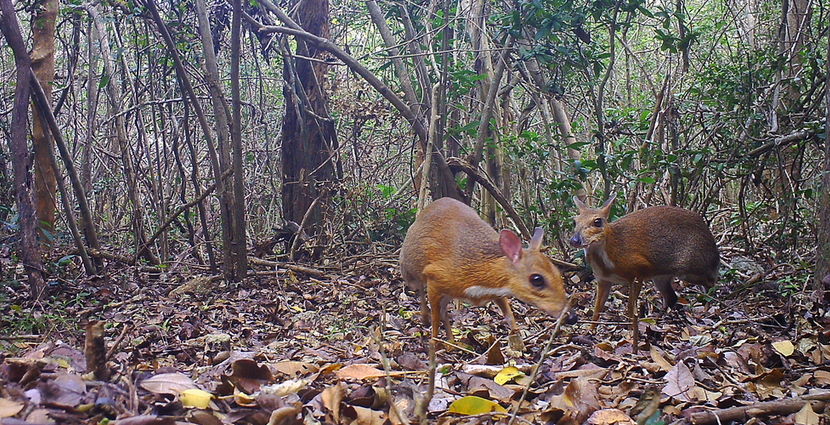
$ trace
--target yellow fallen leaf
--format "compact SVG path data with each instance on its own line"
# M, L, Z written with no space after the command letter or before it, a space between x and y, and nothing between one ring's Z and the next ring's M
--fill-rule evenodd
M256 407L256 398L252 396L240 391L235 388L233 396L234 401L239 405L245 407Z
M523 376L524 375L520 370L513 366L509 366L501 370L494 378L494 380L497 384L502 385L519 376Z
M781 341L773 342L772 345L775 350L779 353L786 357L792 355L795 349L795 348L792 342L788 340L783 340Z
M179 398L183 406L189 408L193 408L206 409L209 405L213 395L201 389L188 389L180 392Z
M496 402L475 396L466 396L454 401L449 407L448 411L452 413L457 413L467 415L475 415L493 412L498 412L505 413L508 411Z

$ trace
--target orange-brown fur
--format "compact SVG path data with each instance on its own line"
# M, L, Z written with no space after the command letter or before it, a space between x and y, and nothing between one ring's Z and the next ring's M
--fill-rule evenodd
M493 291L509 291L511 295L537 306L551 314L558 314L564 307L566 299L562 277L557 268L539 250L542 230L538 230L538 244L521 250L520 259L514 262L506 256L500 242L500 235L484 222L472 208L451 198L442 198L424 208L408 231L401 250L400 261L402 275L408 286L418 291L421 298L422 316L425 324L431 322L433 338L438 336L439 322L443 320L449 339L454 340L446 313L446 303L453 298L469 299L476 304L482 304L492 300L496 301L515 332L515 322L508 302L504 297L509 294ZM528 277L533 274L543 275L547 284L546 288L539 290L528 283ZM485 292L473 297L466 291L474 289ZM432 312L430 319L427 301Z
M689 282L710 287L717 281L718 274L719 256L713 235L700 215L682 208L667 206L652 207L633 212L613 222L607 222L613 197L600 208L590 208L575 198L580 214L575 218L576 226L575 234L571 241L573 245L585 248L587 260L591 266L597 279L597 296L595 300L593 319L597 320L606 301L612 283L622 283L637 286L645 280L654 280L667 308L676 304L677 297L671 285L672 279L676 277ZM636 300L629 300L629 315L637 315L631 309L636 307ZM596 220L601 220L602 226L596 226Z

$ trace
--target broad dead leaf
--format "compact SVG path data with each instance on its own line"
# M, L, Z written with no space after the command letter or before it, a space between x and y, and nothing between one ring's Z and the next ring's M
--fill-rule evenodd
M691 371L681 360L666 374L665 379L667 383L663 388L662 393L667 396L683 401L690 401L694 395L691 392L695 386L695 381Z
M165 373L163 374L159 374L144 380L140 384L141 387L150 392L157 394L168 394L175 395L189 389L195 389L196 387L195 383L187 376L181 373Z
M660 366L661 370L668 372L673 368L672 364L665 358L661 350L655 346L652 345L650 349L650 355L652 359L656 364Z
M310 363L298 361L281 361L283 362L278 362L272 365L273 369L290 377L318 372L319 368L317 365Z
M377 378L385 376L385 372L367 364L353 364L342 368L335 373L341 379L352 379L363 380Z
M329 412L335 423L340 423L340 409L341 403L346 393L346 386L341 382L336 385L328 387L321 392L321 398L323 405Z
M622 411L618 409L605 409L596 411L592 414L585 423L589 425L636 425L636 422Z
M552 411L561 411L562 417L557 422L557 424L564 425L569 425L582 424L594 412L601 408L597 388L597 384L585 378L577 378L570 382L562 394L551 398L550 403L550 407Z
M25 404L4 398L0 398L0 418L12 417L21 411Z
M802 425L820 425L821 420L820 416L812 409L811 403L806 403L794 416L794 420L795 424Z
M65 374L61 373L58 377L51 381L44 382L39 385L40 391L43 396L43 401L56 405L64 407L75 407L80 403L83 396L86 392L86 384L80 376L75 374Z
M783 356L787 357L793 354L795 350L795 348L792 342L788 340L783 340L781 341L773 342L772 345L775 350Z

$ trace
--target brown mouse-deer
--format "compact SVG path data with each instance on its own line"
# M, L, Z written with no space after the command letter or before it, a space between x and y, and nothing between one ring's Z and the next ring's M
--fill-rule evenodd
M615 195L610 197L600 208L590 208L578 198L573 198L580 212L575 218L575 232L570 241L572 246L584 249L586 260L593 270L597 283L592 329L596 328L597 321L609 295L611 284L626 284L630 286L628 308L628 314L632 322L632 331L635 344L638 340L638 313L637 303L643 280L653 280L667 309L676 305L677 296L671 284L674 277L690 283L713 287L718 277L719 255L714 238L708 226L699 214L679 207L665 206L650 207L630 213L613 222L609 222L608 218Z
M432 337L437 338L442 320L449 340L454 341L449 318L446 311L448 302L454 298L468 299L478 306L492 300L499 306L510 326L512 335L516 335L517 327L507 296L512 296L536 306L551 315L558 315L565 307L566 297L562 275L552 262L540 250L544 230L537 228L527 249L523 248L520 238L510 230L495 231L469 206L451 198L442 198L433 202L423 209L407 232L400 254L400 265L403 279L409 287L417 290L420 297L423 322L432 324ZM522 349L521 339L510 338L513 349Z

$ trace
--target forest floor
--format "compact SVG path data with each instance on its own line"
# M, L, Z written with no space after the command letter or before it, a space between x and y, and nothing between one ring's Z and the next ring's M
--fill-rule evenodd
M418 423L416 411L429 388L429 343L419 319L417 298L401 283L393 252L386 256L364 256L347 270L257 267L258 272L241 283L229 284L220 279L111 266L104 279L57 279L50 288L48 300L35 307L26 301L24 287L4 284L0 300L0 421L3 425L67 423L100 424L246 423L255 424L383 424ZM721 283L715 293L703 294L696 287L681 290L684 314L661 314L657 292L647 284L641 297L641 342L635 351L624 317L626 299L621 287L614 290L596 332L583 320L565 326L549 341L556 320L525 304L512 301L526 347L522 353L507 348L507 328L494 304L482 308L457 303L450 308L459 348L438 348L434 394L426 407L429 423L602 424L720 423L827 424L830 401L830 321L826 307L811 304L807 293L782 284L785 274L765 273L755 284ZM590 317L592 285L566 273L574 311L580 319ZM86 323L90 334L105 335L107 354L93 336L84 343ZM98 368L98 380L87 368Z

